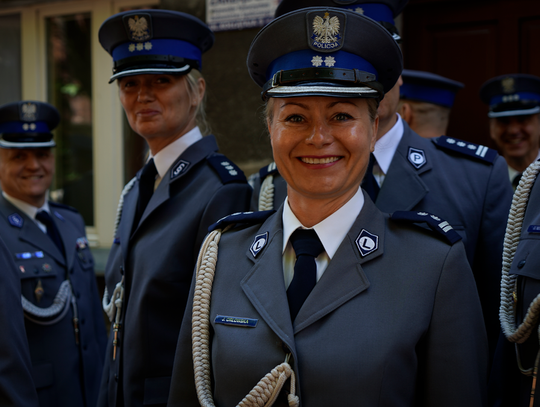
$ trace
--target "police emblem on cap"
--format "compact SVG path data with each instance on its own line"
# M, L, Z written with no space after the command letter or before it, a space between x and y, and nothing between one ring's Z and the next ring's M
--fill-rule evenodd
M424 151L419 149L409 147L408 154L408 159L411 164L417 169L419 169L424 165L426 164L427 160Z
M361 232L355 241L362 257L364 257L377 250L378 248L378 236L371 233L364 229L363 228Z
M148 14L137 14L135 15L128 15L123 17L124 25L129 38L133 41L137 41L138 42L147 40L152 38L152 33L151 16Z
M266 232L265 233L255 236L254 242L252 244L250 248L250 252L252 253L253 257L257 257L257 256L265 246L266 245L268 241L269 234L270 233Z
M15 227L21 228L22 227L24 222L22 217L19 214L15 213L10 215L9 214L8 220L11 225Z
M511 93L515 92L515 82L514 78L510 77L506 77L501 81L501 85L503 89L503 92L507 93Z
M308 21L307 27L308 31L308 43L311 49L321 52L333 52L342 48L346 21L346 15L343 13L331 11L336 15L331 15L326 11L322 17L318 12L307 13L306 17Z
M35 103L29 102L24 102L20 104L20 118L22 121L31 122L36 121L38 107Z

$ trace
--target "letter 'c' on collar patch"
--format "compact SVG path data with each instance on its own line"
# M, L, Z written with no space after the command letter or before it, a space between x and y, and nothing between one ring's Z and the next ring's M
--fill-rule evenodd
M188 162L184 160L179 160L172 172L171 173L171 179L173 179L177 177L186 171L190 165L190 162Z
M378 249L378 240L379 240L378 236L371 233L364 229L363 228L361 232L355 241L362 257L364 257L372 253Z
M411 164L417 169L419 169L424 165L427 163L427 159L426 159L424 151L422 150L411 147L409 147L408 154L408 159Z
M22 228L24 222L22 217L18 214L16 213L12 213L14 214L9 215L8 220L11 225L15 227Z
M269 233L270 232L266 232L255 236L254 241L250 247L250 251L254 257L258 257L257 256L266 245L268 241Z

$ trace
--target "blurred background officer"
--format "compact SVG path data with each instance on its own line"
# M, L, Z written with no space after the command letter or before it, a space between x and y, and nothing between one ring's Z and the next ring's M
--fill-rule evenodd
M431 212L447 220L463 237L468 259L475 277L486 321L491 352L494 351L499 333L499 322L495 315L499 304L499 284L505 223L512 198L512 190L507 178L506 163L495 151L480 145L443 136L432 140L422 138L410 128L397 112L402 81L400 77L395 85L385 95L378 108L379 122L376 145L362 187L368 192L378 208L384 212L391 213L398 210ZM402 10L407 2L402 0L387 0L378 5L391 15ZM342 5L340 0L311 0L310 4L316 6ZM288 11L298 4L306 7L307 1L293 0L283 0L278 11L289 3ZM274 184L274 197L287 195L279 184ZM260 201L269 202L265 189L261 188ZM368 15L378 22L382 18ZM261 171L262 186L266 182ZM346 6L353 7L360 1ZM257 194L257 183L253 192ZM274 179L280 177L274 173Z
M410 70L404 69L402 75L403 83L400 88L400 101L398 107L398 113L407 123L411 129L424 138L431 138L445 135L448 127L451 109L453 105L457 91L465 86L462 83L428 72Z
M510 74L492 78L482 85L480 92L480 96L483 102L489 105L490 135L508 165L508 172L512 185L516 188L522 173L531 163L540 157L540 77L526 74Z
M32 376L32 368L24 324L24 318L21 303L21 286L18 272L12 257L4 242L0 238L0 265L1 269L0 278L0 327L2 327L2 335L0 335L0 405L8 407L38 407L38 399Z
M247 62L251 78L261 86L273 154L281 174L287 181L289 195L277 211L235 215L224 219L204 243L215 253L219 241L219 254L200 253L210 260L199 271L193 288L193 315L187 310L180 334L169 407L244 405L291 407L364 406L481 406L485 400L487 347L478 295L459 235L446 224L454 239L443 241L441 236L411 223L431 219L436 230L449 237L439 226L441 219L421 213L382 214L360 187L377 136L377 103L399 78L402 66L400 48L384 28L365 16L335 8L320 7L299 10L279 17L260 31L252 43ZM320 67L319 61L332 62L332 67ZM230 223L237 224L234 230L223 230ZM204 282L214 275L212 288ZM211 289L211 305L204 294ZM288 381L277 383L279 373ZM193 337L193 357L188 353ZM265 376L264 385L256 385Z
M540 181L537 176L540 171L540 162L536 161L529 166L523 174L522 181L516 190L505 239L505 248L501 286L501 324L505 338L499 344L496 362L492 371L489 396L490 406L505 407L540 407L540 391L537 378L540 358L539 338L540 280Z
M55 146L51 131L59 124L59 114L53 106L44 102L22 101L0 106L0 182L2 189L0 200L0 234L16 262L22 287L22 302L33 369L33 376L41 407L95 406L98 395L106 341L104 322L93 268L94 264L86 236L83 219L76 210L47 200L47 193L53 179L55 160L51 148Z
M199 247L206 234L209 225L226 215L248 209L251 191L242 171L223 155L217 153L218 148L214 136L203 137L207 131L204 112L205 81L200 74L202 54L214 43L214 35L205 24L191 15L165 10L135 10L114 15L103 23L99 32L99 41L112 56L114 63L112 81L117 81L120 99L131 128L145 139L150 149L150 157L145 166L124 189L121 217L107 264L105 276L107 291L104 302L109 302L107 310L113 324L108 347L99 406L164 406L167 402L176 344ZM123 307L115 309L117 298L123 298Z

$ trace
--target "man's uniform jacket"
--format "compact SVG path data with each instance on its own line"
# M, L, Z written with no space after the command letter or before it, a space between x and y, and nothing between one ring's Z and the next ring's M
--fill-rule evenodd
M300 405L308 407L347 406L482 406L485 399L487 350L481 310L475 285L461 242L451 245L420 226L388 220L366 195L364 207L322 276L300 310L293 324L290 318L282 265L282 207L262 224L224 233L221 238L211 300L210 321L212 378L216 406L236 406L263 376L284 361L287 353L292 355L290 363L296 374ZM186 312L179 339L171 388L169 406L198 406L194 383L191 350L191 314ZM215 323L216 315L257 320L256 327L242 327ZM358 238L366 232L378 237L377 249L362 256ZM255 258L251 251L255 236L268 232L268 241ZM289 387L287 382L274 406L287 406L285 394Z
M407 211L426 211L437 215L449 222L463 238L466 251L477 285L486 323L491 352L495 349L499 330L498 314L500 273L502 261L502 250L507 218L512 198L512 188L509 182L506 162L492 150L479 150L485 153L484 157L475 154L479 146L459 140L452 144L443 141L444 137L432 140L423 138L416 133L403 121L404 133L395 153L375 203L381 211L391 213L398 210ZM275 199L275 208L279 207L286 194L286 184L279 174L274 173ZM260 172L262 180L254 180L254 195L259 195L260 183L268 172L264 169ZM409 158L414 153L423 155L424 159L413 164ZM252 208L256 200L252 198ZM451 146L459 147L452 151Z
M29 350L24 325L24 318L21 306L21 287L18 272L11 254L0 238L0 262L2 269L0 276L0 325L5 333L0 336L0 405L8 407L38 407L38 400L32 377L32 369Z
M99 405L112 407L121 406L165 405L167 401L177 339L199 249L210 225L228 214L247 210L252 192L241 170L223 155L216 153L217 145L213 136L208 136L189 147L172 165L159 184L145 210L138 225L132 228L139 191L138 181L125 197L122 216L106 268L106 285L110 294L124 274L125 288L119 343L115 360L113 360L112 331L109 339Z
M533 368L539 351L539 342L538 321L537 321L528 339L517 347L502 335L498 345L495 360L490 379L490 406L516 407L529 406L533 377L522 374L518 368L517 351L519 352L520 362L524 369ZM540 292L540 232L540 181L538 176L531 190L524 218L519 242L510 268L509 273L517 276L516 303L516 328L523 322L529 307ZM534 407L540 406L540 388L537 382Z
M32 363L34 383L38 393L40 406L62 407L95 406L98 396L106 342L105 326L94 271L94 261L86 238L84 221L78 212L69 207L49 202L51 216L57 227L63 242L66 254L65 258L49 236L40 229L35 222L0 195L0 236L5 242L16 264L21 282L22 295L29 301L40 308L46 308L52 305L62 283L67 279L71 282L72 293L76 301L79 333L77 345L74 324L74 309L70 304L66 315L56 323L46 324L50 319L41 320L37 323L30 320L33 316L26 314L25 323ZM39 285L43 288L42 298L38 302Z

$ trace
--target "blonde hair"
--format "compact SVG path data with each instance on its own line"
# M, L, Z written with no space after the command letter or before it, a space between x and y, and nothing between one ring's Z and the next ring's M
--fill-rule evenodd
M196 123L200 130L203 136L205 136L211 133L211 128L209 123L207 119L205 108L206 108L206 91L201 100L201 101L198 105L196 111ZM186 75L185 74L186 80L187 88L190 98L194 96L198 96L199 91L198 82L199 79L204 79L200 71L193 69Z

